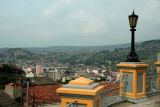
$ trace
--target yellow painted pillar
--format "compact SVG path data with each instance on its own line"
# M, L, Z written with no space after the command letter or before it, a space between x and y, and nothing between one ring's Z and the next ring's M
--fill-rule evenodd
M159 74L160 75L160 66L160 62L156 62L155 64L158 72L158 76ZM160 88L160 77L159 76L157 81L157 87Z
M78 106L79 105L85 105L87 107L100 107L100 100L101 102L100 98L101 98L99 94L104 90L104 86L102 86L98 83L94 83L93 80L88 79L88 78L87 78L82 77L78 78L69 82L69 84L64 85L60 88L59 88L56 90L59 94L61 98L61 107L63 107L69 103L77 99L77 100L74 104Z
M138 103L142 102L147 101L146 94L146 69L149 65L148 64L144 64L140 62L122 62L119 64L116 65L120 68L119 69L120 75L127 75L127 80L126 78L127 83L125 95L124 93L124 89L120 89L120 95L124 96L124 95L128 98L126 99L132 102L137 103ZM119 85L122 87L124 86L123 82Z

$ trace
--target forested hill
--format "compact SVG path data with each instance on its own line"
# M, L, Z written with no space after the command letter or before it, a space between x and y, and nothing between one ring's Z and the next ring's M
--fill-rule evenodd
M61 52L55 52L35 53L18 48L7 49L0 52L0 63L13 63L19 65L20 67L24 66L37 65L39 64L45 66L57 66L61 64L69 64L74 66L78 64L83 64L88 65L101 67L102 65L105 66L110 66L115 67L116 64L120 62L124 62L126 59L130 51L130 47L126 48L115 48L115 50L111 51L112 50L94 51L82 51L78 52L73 51ZM136 46L136 51L139 56L139 59L144 62L153 65L157 60L157 53L160 53L160 40L149 40L151 41L146 41L141 44L137 45Z
M36 64L37 61L41 61L42 58L43 60L43 56L42 56L38 54L32 53L32 52L17 48L13 48L5 50L4 49L1 53L0 51L0 63L6 63L17 64L21 66L23 66L27 64L28 63L32 64L32 65Z
M89 64L98 65L102 65L102 64L106 65L110 64L114 64L114 65L120 62L126 61L127 55L129 54L130 50L130 48L118 48L117 50L117 48L113 51L109 51L107 50L96 53L84 61L86 63L84 64L91 65ZM157 53L160 53L160 40L149 40L151 41L146 41L139 45L136 45L136 51L139 56L139 58L140 60L149 64L152 64L157 61Z

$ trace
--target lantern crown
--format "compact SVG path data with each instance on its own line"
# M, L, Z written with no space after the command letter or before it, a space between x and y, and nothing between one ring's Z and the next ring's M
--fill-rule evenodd
M131 28L135 28L137 24L138 19L138 15L134 14L134 9L132 15L129 15L128 19L129 17L129 23Z

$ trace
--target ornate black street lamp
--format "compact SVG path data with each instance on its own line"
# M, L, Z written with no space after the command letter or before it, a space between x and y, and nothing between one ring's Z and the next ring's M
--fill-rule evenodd
M134 14L134 9L132 15L129 16L129 21L131 29L130 30L132 35L131 40L131 51L127 57L127 61L125 62L141 62L138 58L138 56L135 51L135 45L134 32L137 30L135 28L138 20L138 16Z

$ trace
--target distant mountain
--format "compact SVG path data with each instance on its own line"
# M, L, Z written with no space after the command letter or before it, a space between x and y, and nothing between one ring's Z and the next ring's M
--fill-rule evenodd
M109 45L95 46L59 46L43 47L35 47L19 48L20 49L21 49L29 51L36 53L45 53L60 52L68 52L73 51L77 52L78 50L78 52L91 51L96 51L109 50L113 51L114 50L117 48L123 48L130 47L130 43L126 43L124 44ZM12 49L10 48L0 48L0 52L4 51L5 50ZM136 42L136 44L140 44L144 42Z
M97 46L59 46L43 47L37 47L23 48L23 49L36 53L46 53L50 52L48 53L55 52L64 52L77 51L81 52L88 51L95 51L110 50L115 50L117 48L123 48L130 47L130 43L128 43L124 44L111 45ZM136 44L140 44L143 42L136 42Z

